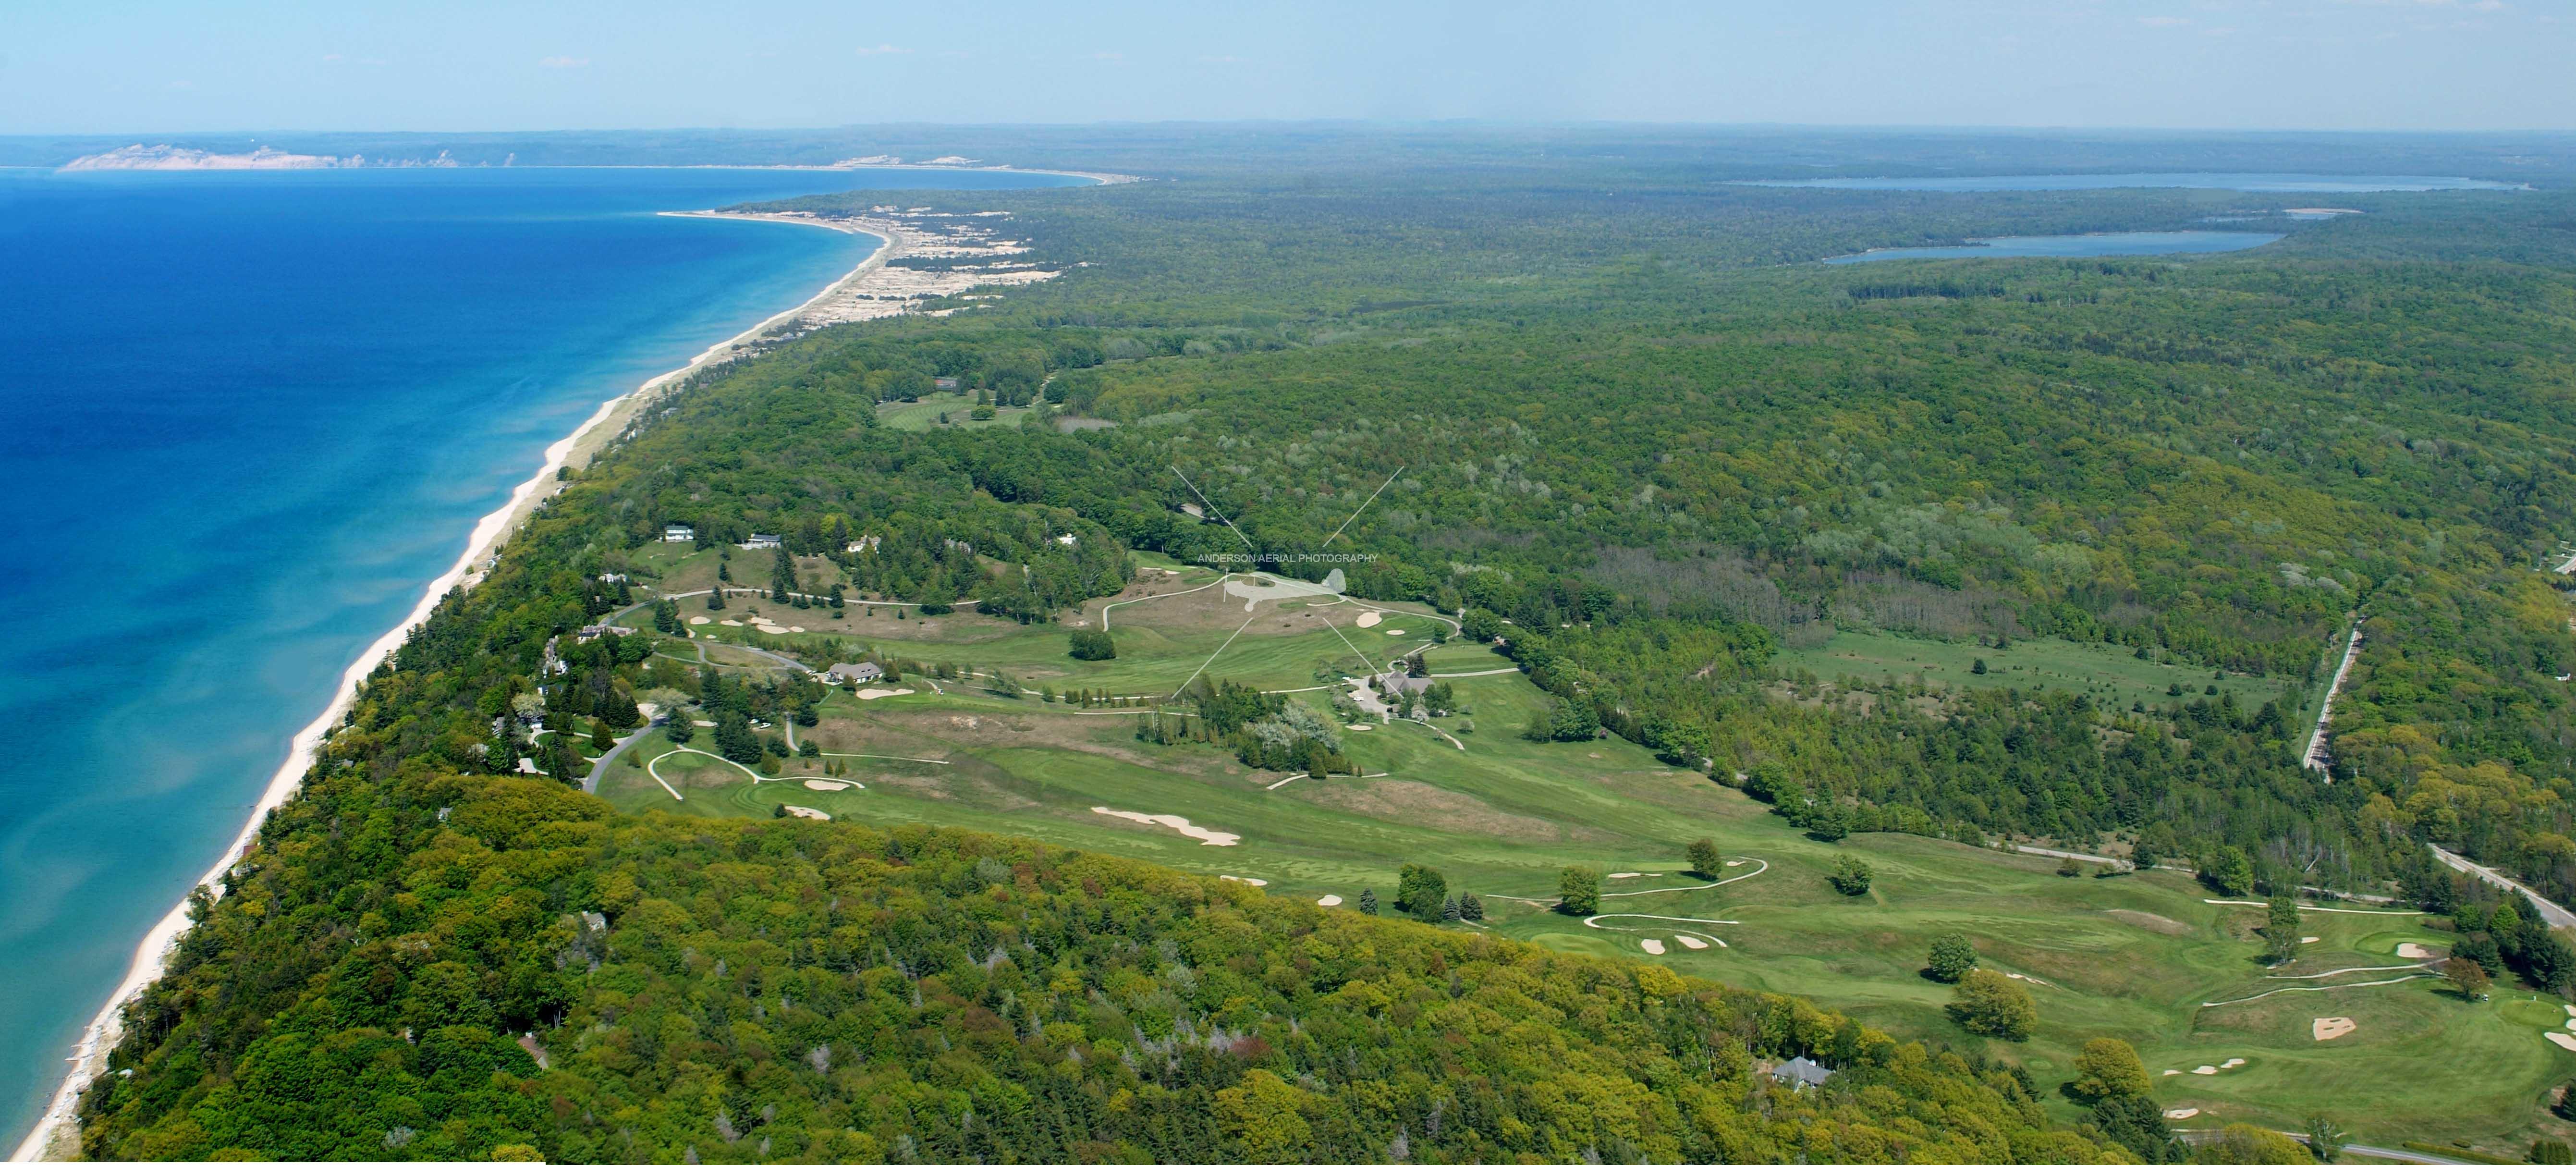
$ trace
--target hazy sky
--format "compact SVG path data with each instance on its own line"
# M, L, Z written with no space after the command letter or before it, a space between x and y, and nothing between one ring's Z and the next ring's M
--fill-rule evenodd
M0 0L0 133L137 133L249 129L468 130L706 126L791 127L890 121L1015 122L1272 118L1477 118L1909 125L2414 129L2576 129L2576 0L1708 0L1702 3L1338 2L915 0L911 3L622 0L616 3L460 0L438 3Z

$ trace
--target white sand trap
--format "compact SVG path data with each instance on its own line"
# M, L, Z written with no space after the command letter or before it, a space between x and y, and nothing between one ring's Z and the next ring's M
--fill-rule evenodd
M1346 726L1350 731L1363 732L1372 731L1374 726L1363 723L1357 723Z
M845 791L850 787L849 783L832 780L816 779L808 779L803 782L804 787L817 791Z
M713 728L717 726L716 722L709 720L693 720L692 722L695 727L706 728Z
M709 625L712 621L708 616L693 616L688 621L690 625L697 626Z
M741 621L733 619L725 619L720 621L721 625L729 627L740 627L744 625Z
M1406 630L1395 628L1391 628L1384 631L1384 635L1401 637L1406 634Z
M1203 846L1233 846L1239 843L1241 835L1205 829L1194 825L1185 817L1167 814L1160 815L1116 810L1103 806L1094 806L1092 812L1133 821L1143 824L1160 825L1199 840Z
M2035 977L2015 972L2005 971L2006 977L2042 986L2048 986L2053 985L2046 981Z
M2182 1074L2182 1070L2176 1069L2166 1069L2161 1074L2165 1076L2172 1076Z
M2303 936L2300 940L2302 944L2313 943L2320 941L2319 936Z
M2565 1032L2551 1031L2543 1033L2544 1037L2561 1048L2576 1053L2576 1036Z
M1343 899L1338 895L1328 894L1316 899L1317 906L1332 907L1342 905Z
M860 700L873 700L897 696L914 694L914 690L907 688L888 689L871 687L861 689L854 693Z
M1373 611L1367 611L1359 615L1356 620L1356 626L1364 628L1378 625L1382 620L1380 613Z
M1614 872L1607 876L1613 879L1624 879L1637 878L1645 875L1637 872Z
M1666 953L1665 945L1658 939L1640 939L1640 945L1643 950L1652 955L1662 955Z
M2223 1069L2232 1069L2243 1065L2248 1062L2243 1058L2231 1058L2223 1062L2220 1066Z
M2191 1073L2196 1075L2213 1076L2221 1070L2215 1065L2202 1065L2191 1069Z
M2576 1018L2576 1004L2563 1005L2566 1012L2571 1018Z
M2410 942L2403 942L2396 947L2395 955L2402 958L2427 959L2435 956L2435 952L2421 944ZM2576 1008L2571 1008L2571 1014L2576 1014Z
M795 805L782 806L789 814L800 817L826 821L832 820L831 815L821 810Z
M2348 1017L2322 1017L2312 1020L2312 1036L2314 1040L2325 1041L2339 1038L2357 1029L2357 1023Z
M756 629L764 633L774 635L787 633L788 629L774 624L760 624Z
M2570 1018L2565 1022L2565 1026L2572 1031L2576 1031L2576 1018Z
M1258 887L1268 885L1267 880L1253 877L1229 875L1220 875L1221 880L1233 881Z
M1729 867L1739 866L1745 863L1746 859L1733 859L1725 861L1725 865Z
M2196 1117L2201 1111L2195 1107L2187 1107L2164 1110L2163 1117L2168 1120L2182 1120Z
M1704 941L1688 935L1681 935L1676 938L1684 947L1693 950L1702 950L1707 949L1708 944Z

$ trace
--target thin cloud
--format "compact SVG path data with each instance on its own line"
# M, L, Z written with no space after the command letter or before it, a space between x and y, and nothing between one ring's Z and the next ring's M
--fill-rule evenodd
M557 55L543 58L538 62L542 67L558 69L586 68L590 63L590 58Z

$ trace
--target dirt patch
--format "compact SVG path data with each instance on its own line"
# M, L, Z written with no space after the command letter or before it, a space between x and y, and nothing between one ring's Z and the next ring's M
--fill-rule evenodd
M2357 1029L2357 1022L2347 1017L2320 1017L2312 1020L2312 1038L2317 1041L2326 1041L2336 1039L2348 1034Z
M2166 935L2181 935L2190 933L2193 928L2187 924L2153 913L2124 909L2115 909L2105 912L2110 916L2125 923Z
M1328 807L1365 816L1406 823L1436 822L1445 830L1515 841L1560 841L1563 831L1553 822L1499 810L1477 798L1419 782L1395 779L1364 782L1338 780L1300 782L1297 786L1305 797Z

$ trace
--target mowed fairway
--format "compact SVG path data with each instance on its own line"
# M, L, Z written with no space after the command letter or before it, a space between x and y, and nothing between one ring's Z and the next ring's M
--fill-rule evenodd
M1344 733L1344 751L1374 777L1320 781L1249 769L1216 747L1137 742L1135 714L992 696L973 681L874 700L833 692L816 727L798 731L828 755L787 760L780 779L760 781L714 758L674 753L658 733L636 750L684 801L636 768L615 765L600 792L623 808L724 816L768 815L786 803L876 825L919 823L1013 834L1208 874L1262 880L1272 896L1356 900L1364 888L1391 902L1399 864L1422 861L1485 899L1490 931L1560 949L1653 961L1713 980L1804 995L1905 1036L1963 1047L1977 1042L1942 1014L1951 990L1918 974L1933 937L1955 931L1971 936L1987 967L2027 977L2042 1023L2030 1043L1988 1045L2053 1090L2085 1038L2116 1034L2138 1045L2165 1108L2199 1108L2183 1128L2249 1120L2281 1128L2323 1111L2375 1143L2571 1131L2542 1109L2546 1092L2576 1070L2576 1058L2540 1038L2567 1016L2502 983L2492 1001L2464 1004L2431 979L2286 994L2210 1008L2278 988L2374 982L2414 973L2397 944L2449 945L2411 914L2307 912L2308 943L2286 968L2258 964L2260 910L2210 904L2204 887L2169 871L2110 878L2056 876L2056 862L1905 835L1863 834L1833 846L1804 837L1730 786L1665 764L1623 740L1534 744L1518 734L1545 701L1517 672L1452 679L1466 712L1422 726L1396 722ZM1111 611L1120 659L1086 664L1063 656L1067 626L1022 627L959 613L935 621L959 633L886 645L892 654L1004 671L1025 686L1169 692L1239 630L1207 674L1276 690L1322 688L1331 668L1358 671L1354 647L1383 662L1434 625L1428 614L1387 614L1363 631L1357 604L1314 599L1265 602L1250 616L1220 588L1178 595L1217 576L1184 574L1141 589L1168 596ZM1550 911L1559 869L1579 862L1607 874L1603 908L1594 925ZM1739 863L1714 887L1684 872L1681 847L1705 835ZM1870 894L1848 899L1827 887L1824 873L1843 854L1862 856L1877 870ZM1454 642L1432 653L1434 671L1471 672L1504 666L1486 649ZM1170 826L1103 815L1094 809L1179 817L1234 841L1211 845ZM2312 1038L2314 1020L2348 1017L2356 1029L2330 1042ZM829 762L864 788L809 790ZM2389 967L2312 980L2270 977ZM1295 693L1321 711L1331 690ZM2046 1102L2072 1118L2073 1104L2052 1092ZM1075 617L1097 625L1100 602Z
M2051 689L2090 693L2121 708L2136 702L2154 706L2203 697L2211 685L2251 708L2283 698L2285 714L2305 709L2313 694L2279 679L2241 675L2214 675L2211 669L2135 659L2131 650L2108 645L2037 637L2014 640L2008 648L1903 637L1881 633L1840 631L1818 647L1782 650L1773 662L1783 674L1803 670L1828 683L1844 677L1867 685L1913 677L1932 687ZM1979 675L1973 668L1982 659L1989 670ZM2183 687L2182 697L2169 694L2174 684Z

